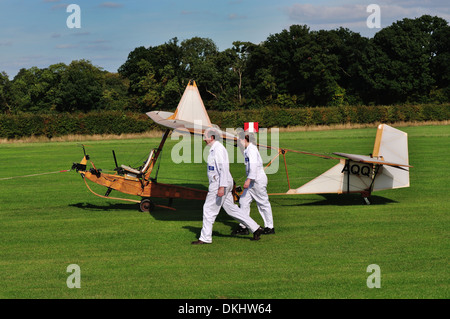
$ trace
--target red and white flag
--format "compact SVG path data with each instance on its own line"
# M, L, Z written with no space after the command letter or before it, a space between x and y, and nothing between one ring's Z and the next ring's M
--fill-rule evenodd
M244 125L244 131L246 132L250 132L257 133L259 129L258 126L258 122L245 122Z

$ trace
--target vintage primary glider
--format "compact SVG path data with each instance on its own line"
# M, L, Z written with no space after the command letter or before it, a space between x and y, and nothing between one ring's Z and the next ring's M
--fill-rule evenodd
M158 147L151 150L147 160L144 165L138 168L134 168L124 165L118 166L114 150L113 154L116 166L114 174L108 174L99 169L91 162L91 168L87 170L87 164L90 159L84 150L84 156L80 163L74 163L72 167L82 176L88 189L95 195L100 197L139 203L141 211L147 212L153 209L154 205L171 209L171 207L154 204L150 198L168 198L170 202L174 199L183 199L204 200L208 191L174 185L161 183L157 182L157 173L151 176L164 145L169 134L172 129L194 133L194 128L200 127L200 131L195 133L201 134L201 131L212 126L208 115L202 101L197 88L195 83L189 83L180 101L175 113L165 112L151 112L147 113L150 117L155 116L159 121L161 118L167 128ZM140 196L142 200L112 197L109 196L112 190L127 194ZM87 180L100 185L107 187L105 195L98 194L92 190L87 181Z
M277 148L278 154L270 161L266 167L270 165L276 157L283 154L288 184L288 189L287 193L269 194L271 195L318 194L335 193L341 194L354 193L361 193L367 204L369 204L368 198L373 191L405 187L409 187L409 168L407 134L385 124L380 124L377 131L373 152L370 156L342 153L333 153L336 157L308 152ZM89 157L84 151L84 157L80 163L74 163L72 167L82 176L88 189L94 194L100 197L139 203L141 211L151 211L155 205L150 198L187 199L202 200L206 198L207 191L168 184L158 183L157 175L150 177L167 138L171 130L189 134L202 135L209 128L214 127L206 111L195 82L190 81L174 113L163 111L154 111L146 113L152 120L167 128L158 147L152 150L143 166L135 168L124 165L118 166L114 150L113 154L116 166L114 174L108 174L99 169L91 162L91 168L87 169ZM324 173L299 188L291 188L285 157L288 152L312 155L340 161L339 163ZM87 180L108 188L104 196L93 191L89 186ZM125 194L140 196L140 200L113 197L109 196L113 189ZM218 129L223 139L237 143L237 136ZM258 145L261 147L275 148L270 146ZM166 206L158 205L162 207L171 208Z

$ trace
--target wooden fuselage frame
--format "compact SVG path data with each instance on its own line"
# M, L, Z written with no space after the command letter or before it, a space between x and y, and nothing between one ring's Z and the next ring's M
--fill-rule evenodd
M144 199L149 198L163 198L174 199L178 198L182 199L205 200L207 194L207 190L202 190L169 184L159 183L150 177L156 162L161 152L170 130L166 130L158 148L154 152L152 157L149 158L150 162L147 169L140 174L134 174L126 171L121 174L117 173L113 174L104 173L97 169L93 163L91 162L93 168L89 169L76 169L84 179L89 190L94 194L100 197L140 203L142 201L130 199L113 197L109 197L109 193L112 189L125 194L140 196ZM89 186L86 180L90 181L108 188L107 195L101 195L94 192ZM89 158L85 155L80 164L86 167Z

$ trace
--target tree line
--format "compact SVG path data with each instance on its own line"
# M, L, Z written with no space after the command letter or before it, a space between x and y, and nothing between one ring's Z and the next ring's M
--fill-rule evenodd
M389 105L407 103L441 103L450 102L450 27L445 19L425 15L414 19L406 18L382 29L369 39L347 29L311 31L307 25L293 25L279 33L269 35L265 41L259 44L236 41L231 48L220 51L212 39L196 37L182 41L174 38L161 45L135 48L115 73L108 72L86 60L73 61L68 65L60 63L44 68L21 69L11 81L5 72L0 72L0 113L26 113L87 112L95 110L118 110L138 112L145 112L155 109L172 110L176 107L188 81L192 79L196 81L207 109L222 111L263 108L269 106L288 108L349 105Z

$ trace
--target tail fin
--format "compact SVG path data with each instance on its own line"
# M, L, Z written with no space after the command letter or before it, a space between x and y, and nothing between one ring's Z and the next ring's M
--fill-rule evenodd
M407 133L391 127L385 124L379 124L373 152L373 157L378 157L387 162L400 163L405 165L409 165L408 145L408 140ZM386 165L383 165L380 170L375 180L373 187L373 191L398 188L406 187L410 187L409 174L409 167L404 167L400 168Z
M336 165L311 181L296 189L290 189L286 194L313 194L336 193L358 193L369 194L373 191L405 187L409 187L409 167L407 134L401 131L384 124L380 124L378 128L374 146L374 150L371 157L362 155L339 153L333 153L348 159L341 159L339 164Z

